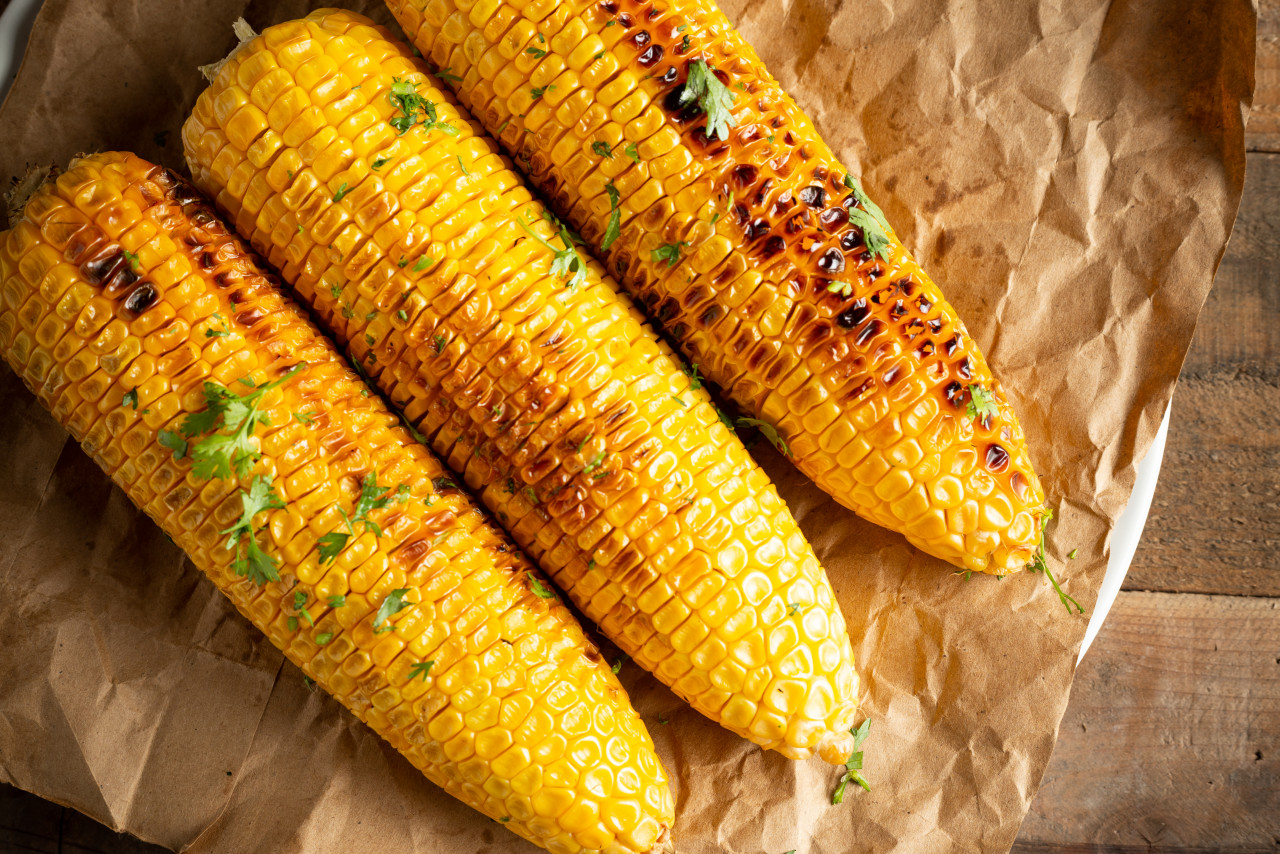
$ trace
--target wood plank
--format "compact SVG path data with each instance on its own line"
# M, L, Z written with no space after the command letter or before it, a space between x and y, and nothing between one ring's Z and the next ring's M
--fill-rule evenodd
M1280 596L1280 154L1249 154L1245 191L1236 228L1201 319L1174 398L1169 441L1149 519L1125 585L1127 589L1248 595Z
M1260 0L1258 21L1255 94L1253 107L1246 129L1246 148L1250 151L1263 151L1280 152L1280 0Z
M1124 592L1078 671L1071 702L1061 725L1058 744L1014 850L1019 853L1120 852L1273 851L1280 849L1280 599Z

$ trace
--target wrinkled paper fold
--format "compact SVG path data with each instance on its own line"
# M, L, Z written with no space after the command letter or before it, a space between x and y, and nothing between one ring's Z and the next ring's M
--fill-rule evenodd
M1244 178L1243 123L1252 93L1256 14L1248 0L859 0L729 0L726 11L865 186L965 319L1015 404L1057 519L1050 528L1050 559L1068 590L1090 609L1106 568L1108 538L1163 414L1235 216ZM337 703L306 688L299 674L66 437L7 367L0 367L0 756L0 778L170 848L206 852L414 851L459 854L536 850L438 790ZM1087 618L1067 615L1042 575L966 579L836 505L762 444L756 449L828 569L850 627L873 724L865 749L870 794L852 787L841 806L828 803L838 771L765 753L698 716L632 663L621 674L672 775L679 808L675 836L680 852L1002 851L1011 846L1054 744ZM185 172L177 130L203 84L196 67L221 58L235 43L229 23L242 14L258 29L308 11L300 0L215 0L193 4L154 0L46 0L13 89L0 112L0 180L22 172L27 162L64 163L77 152L123 147ZM379 3L357 0L348 6L390 23Z

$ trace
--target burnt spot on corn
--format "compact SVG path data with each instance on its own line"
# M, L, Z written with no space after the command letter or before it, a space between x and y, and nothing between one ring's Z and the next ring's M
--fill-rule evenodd
M149 282L143 282L129 293L124 300L123 307L126 311L136 316L140 315L155 304L158 298L158 292L154 285Z
M999 473L1005 471L1008 467L1010 459L1007 451L1000 444L990 444L986 450L985 459L986 465L989 470Z

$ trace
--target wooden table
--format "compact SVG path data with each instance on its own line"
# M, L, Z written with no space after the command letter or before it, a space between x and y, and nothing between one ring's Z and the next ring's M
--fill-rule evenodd
M1239 220L1175 392L1167 452L1144 537L1111 615L1082 663L1042 789L1022 827L1014 854L1168 854L1280 852L1280 0L1262 0L1258 39L1258 86L1248 134L1248 174ZM113 832L80 814L0 785L0 853L162 854L162 849Z

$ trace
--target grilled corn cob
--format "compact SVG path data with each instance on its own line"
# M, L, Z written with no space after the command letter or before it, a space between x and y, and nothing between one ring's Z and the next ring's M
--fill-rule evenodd
M663 770L625 692L563 604L536 594L542 587L529 562L450 480L442 466L365 387L296 306L282 298L272 280L189 186L132 154L106 153L80 159L26 202L24 215L0 241L0 347L9 364L111 477L191 556L194 562L286 655L449 793L552 852L664 850L673 807ZM248 410L238 436L198 437L221 400L224 434ZM240 454L227 478L200 474L228 446Z
M826 492L859 515L903 534L916 546L959 567L1002 575L1025 566L1041 537L1045 499L1014 412L959 318L791 99L711 0L486 0L388 0L388 6L426 58L449 72L462 103L507 146L527 175L696 364L743 409L777 430L784 453Z
M797 759L817 753L839 765L851 752L857 681L845 625L827 579L785 504L733 433L720 423L704 388L686 373L595 263L574 252L571 234L553 229L517 175L429 78L410 50L354 14L320 10L304 20L273 26L238 50L200 98L182 133L193 176L347 347L351 354L579 607L629 655L706 715L745 737Z

